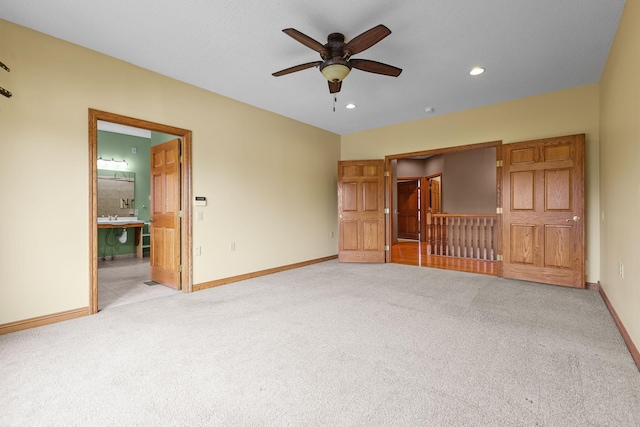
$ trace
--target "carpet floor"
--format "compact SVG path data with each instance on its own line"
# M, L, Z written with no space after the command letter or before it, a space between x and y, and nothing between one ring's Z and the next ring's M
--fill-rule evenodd
M332 261L189 294L177 294L108 309L95 315L0 336L0 426L513 426L640 426L640 374L598 292L557 287L488 276L392 264L371 265L345 264Z

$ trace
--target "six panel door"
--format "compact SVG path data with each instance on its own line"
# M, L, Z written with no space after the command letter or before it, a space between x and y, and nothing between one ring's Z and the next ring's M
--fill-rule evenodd
M151 213L150 236L150 254L151 280L176 289L181 289L180 274L180 215L180 139L175 139L151 148L151 198L150 203Z
M581 288L585 287L584 260L584 135L568 136L503 145L503 271L504 277Z
M370 262L381 263L385 261L384 222L384 160L367 160L365 161L339 161L338 166L338 194L339 258L340 262Z

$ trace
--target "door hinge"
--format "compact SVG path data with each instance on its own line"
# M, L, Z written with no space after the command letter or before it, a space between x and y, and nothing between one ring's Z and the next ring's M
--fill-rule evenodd
M384 210L384 214L389 214L390 212L390 208L385 208Z
M180 209L178 212L178 217L181 218L182 218L182 212Z
M178 272L182 272L182 265L179 265L178 268Z
M389 171L385 171L384 173L384 177L388 177L390 176L390 172Z
M501 254L497 254L496 256L496 260L499 261L503 261L503 256Z
M496 162L497 166L498 167L503 167L503 160L499 160Z
M390 250L390 246L389 245L385 245L385 251L389 251Z

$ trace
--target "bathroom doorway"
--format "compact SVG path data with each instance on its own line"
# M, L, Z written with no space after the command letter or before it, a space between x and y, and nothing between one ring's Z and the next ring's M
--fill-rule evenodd
M149 257L154 231L151 226L156 209L152 209L149 167L153 167L150 157L150 145L160 145L168 139L177 141L179 154L173 158L180 163L177 169L179 191L175 200L176 219L175 245L172 254L166 254L156 246L153 261L163 260L173 256L176 281L169 286L191 293L192 287L191 229L191 131L105 112L89 109L90 196L90 312L96 313L115 296L106 287L118 287L123 294L128 293L133 300L140 300L146 294L153 297L175 292L170 288L155 284L150 278ZM136 154L137 148L129 146L128 158L144 165L141 175L136 177L129 169L128 173L101 170L99 162L110 161L108 169L115 169L119 165L127 164L124 154L117 158L101 158L98 139L111 134L107 132L99 132L98 123L133 128L154 135L154 141L140 144L142 152ZM108 185L121 185L124 181L135 182L137 200L132 196L124 195L115 197L115 208L106 211L100 209L98 184L102 184L106 174ZM129 289L128 285L137 285L137 289ZM116 213L122 214L117 219ZM120 304L124 298L119 298Z

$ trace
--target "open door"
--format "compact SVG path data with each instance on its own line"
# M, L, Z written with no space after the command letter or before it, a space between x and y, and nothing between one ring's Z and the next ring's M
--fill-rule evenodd
M420 235L419 209L419 191L418 180L412 180L410 181L399 181L397 184L397 190L398 210L397 214L398 228L398 238L418 240Z
M430 197L430 213L435 214L441 213L441 198L440 179L440 175L429 179Z
M581 288L585 288L584 265L584 134L503 145L503 277Z
M180 276L180 174L180 139L175 139L151 148L151 175L150 192L151 196L150 205L151 210L150 239L150 254L151 280L176 289L181 289Z
M339 161L338 166L338 194L339 258L340 262L368 262L381 263L385 262L384 195L384 160L366 160L364 161Z

